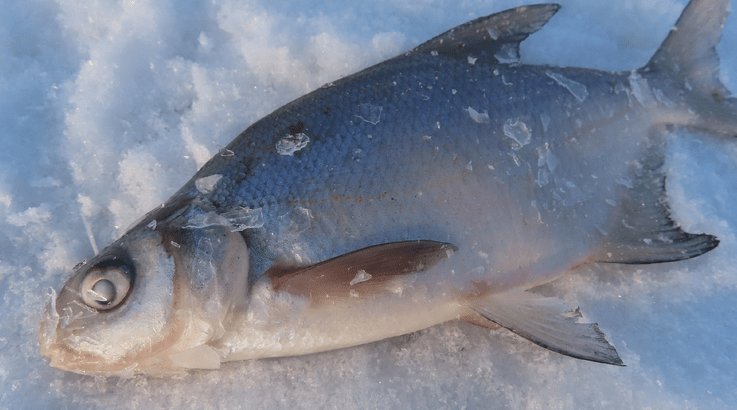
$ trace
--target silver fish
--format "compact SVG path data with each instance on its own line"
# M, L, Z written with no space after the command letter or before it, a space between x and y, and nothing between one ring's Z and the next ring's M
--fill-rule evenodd
M685 260L713 250L720 242L712 235L686 233L671 219L665 191L664 148L676 126L708 131L711 139L737 136L737 104L719 80L716 48L727 13L729 0L693 0L648 65L628 73L519 64L519 43L542 27L561 6L544 4L516 8L471 21L430 40L408 52L323 87L288 104L250 126L209 162L160 208L151 211L135 227L75 271L58 294L51 294L39 331L39 345L54 367L90 375L181 374L191 369L216 369L225 361L307 354L371 342L458 319L489 328L504 327L543 347L576 358L622 366L622 360L596 324L582 323L579 310L571 311L560 300L528 291L589 263L643 264Z

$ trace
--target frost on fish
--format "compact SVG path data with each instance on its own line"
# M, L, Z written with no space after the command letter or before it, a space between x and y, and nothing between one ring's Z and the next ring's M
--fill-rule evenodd
M209 212L197 214L189 218L184 228L187 229L199 229L211 226L224 226L229 228L233 232L254 228L259 228L264 225L264 221L261 208L252 209L241 207L236 208L223 212Z
M629 189L633 189L634 187L633 181L630 178L622 177L618 179L617 178L617 183Z
M655 88L653 91L654 95L658 102L659 102L665 105L665 106L669 108L673 108L677 107L677 104L665 96L664 92L660 89Z
M516 167L517 165L518 167L522 165L522 161L520 159L516 154L512 152L508 152L507 154L513 161Z
M507 120L503 126L504 135L513 140L512 149L519 150L530 142L532 135L531 130L528 128L526 123L517 118L512 118Z
M541 125L542 123L543 128L543 132L547 132L549 126L551 122L551 118L549 114L545 111L540 114Z
M356 276L353 278L349 284L352 286L353 285L370 280L373 277L364 270L360 270L356 272Z
M223 176L219 174L215 174L206 177L200 178L195 181L195 186L198 191L202 194L207 194L213 191L214 188L217 183Z
M490 27L486 29L487 33L488 33L492 40L496 40L500 37L501 33L499 33L494 27Z
M545 73L546 75L554 80L560 85L567 89L578 101L583 102L587 98L589 94L587 89L584 85L570 79L566 77L559 73L548 70Z
M480 113L471 107L469 106L466 110L468 113L471 119L478 123L488 123L490 122L490 118L487 111L486 110L482 113Z
M552 174L558 166L560 161L552 152L548 143L546 143L541 146L536 148L538 155L538 160L537 164L539 168L540 167L546 166Z
M309 137L303 133L297 133L293 135L289 135L276 142L276 150L279 155L288 156L293 156L297 152L301 150L307 146L310 141Z
M56 342L56 331L60 318L60 317L56 309L56 304L57 296L56 292L53 288L49 288L49 291L47 295L47 303L45 304L39 335L39 343L42 349L47 349Z
M538 170L537 179L537 183L539 187L541 187L545 186L549 183L550 179L550 172L546 169L542 169L542 168Z
M556 188L552 193L553 197L565 206L570 206L581 203L587 200L589 196L572 182L564 178L559 179L555 178Z
M279 231L279 235L288 236L297 235L310 228L312 222L313 216L309 209L302 207L295 207L285 214L277 216Z
M629 93L629 89L622 83L621 82L617 82L614 89L615 94L619 94L623 92L628 93Z
M633 95L638 102L645 108L653 108L658 106L652 91L649 86L647 78L642 77L637 71L633 71L628 78Z
M379 123L380 121L383 108L382 106L375 106L368 103L358 104L358 110L356 116L360 119L368 123L375 125Z
M504 44L499 51L494 54L494 58L495 57L499 63L506 64L511 64L519 62L520 58L518 44Z

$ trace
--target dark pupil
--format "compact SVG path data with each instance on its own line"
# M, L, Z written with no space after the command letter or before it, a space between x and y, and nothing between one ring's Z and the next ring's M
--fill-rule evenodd
M95 283L92 287L90 291L92 299L102 304L108 304L114 300L116 293L114 284L110 281L105 279L101 279Z

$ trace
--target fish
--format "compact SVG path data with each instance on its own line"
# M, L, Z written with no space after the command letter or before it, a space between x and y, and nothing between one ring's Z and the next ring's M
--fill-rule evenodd
M291 102L251 125L203 166L179 191L87 262L80 263L57 294L52 288L42 315L38 336L39 349L55 368L92 376L181 376L195 370L217 370L224 362L310 354L364 344L458 319L490 329L504 328L552 352L584 360L618 366L625 364L597 324L584 321L580 309L572 310L562 301L534 290L585 265L673 263L706 254L720 244L714 235L684 232L671 216L665 184L664 150L680 129L701 131L691 137L719 139L737 137L737 101L718 79L719 60L715 50L728 12L729 0L692 0L647 65L625 73L520 63L520 42L541 29L561 7L552 3L518 7L476 19L452 29L403 54L326 85Z

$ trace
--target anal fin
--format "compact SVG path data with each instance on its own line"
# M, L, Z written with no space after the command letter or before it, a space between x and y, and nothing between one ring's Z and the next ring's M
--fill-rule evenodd
M623 363L616 350L606 339L604 334L600 331L597 324L579 323L578 319L582 316L578 310L572 311L559 299L541 296L530 292L519 290L514 290L503 293L491 295L483 299L472 301L470 309L477 317L469 322L476 324L481 320L486 320L503 327L549 350L575 358L607 364L623 366Z

